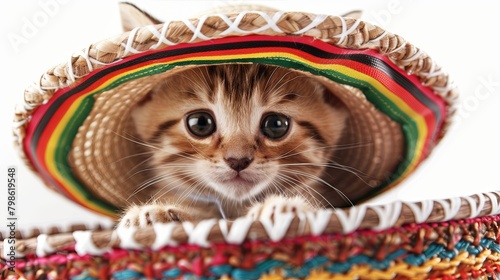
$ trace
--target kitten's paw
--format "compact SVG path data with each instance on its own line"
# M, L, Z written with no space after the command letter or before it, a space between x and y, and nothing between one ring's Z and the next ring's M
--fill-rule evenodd
M246 215L254 220L258 220L269 219L273 221L278 215L285 213L290 213L299 214L309 212L315 209L301 197L290 197L276 196L272 196L267 198L264 202L253 205Z
M169 205L153 204L155 205L151 205L133 206L129 208L119 222L118 227L123 227L127 228L134 227L143 227L157 223L165 223L175 221L188 221L192 219L190 215L185 211L177 207Z

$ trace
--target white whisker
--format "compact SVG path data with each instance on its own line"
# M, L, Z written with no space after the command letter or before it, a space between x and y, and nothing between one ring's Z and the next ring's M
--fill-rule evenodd
M286 158L311 152L324 149L331 149L334 151L357 148L367 146L372 144L354 144L334 145L330 145L311 148L306 150L291 154L289 153L300 147L300 146L305 144L305 141L293 149L277 157L273 158L273 160L285 159ZM308 138L312 140L312 137Z
M159 183L160 182L167 180L171 178L175 178L179 176L180 175L184 175L183 177L176 179L178 180L173 181L176 182L183 179L189 175L189 171L186 171L182 172L178 172L174 174L161 174L150 178L137 187L135 191L130 195L128 199L142 191ZM170 182L167 186L171 184L172 182Z
M338 193L341 197L347 201L352 205L354 205L350 199L341 191L337 188L333 186L332 185L321 178L317 176L307 173L296 170L291 170L283 169L284 172L301 175L305 177L321 183L329 187Z
M336 208L327 200L329 199L326 198L312 186L307 185L306 183L300 180L284 174L282 174L278 176L280 176L283 178L287 179L289 182L294 183L298 183L301 185L297 185L295 184L291 186L296 187L297 187L301 190L307 192L310 196L312 199L319 204L323 205L324 204L318 202L316 197L312 194L312 192L316 193L319 196L332 208ZM309 199L302 195L307 201L311 206L315 206L316 204L317 203L313 204L309 201ZM299 191L299 195L303 193Z
M186 171L186 175L178 178L177 180L169 182L168 184L162 187L153 195L152 194L152 199L157 200L180 187L184 187L185 189L183 193L189 188L185 188L186 183L197 179L193 176L195 174ZM174 187L170 187L166 187L174 184L175 183L180 181L182 183L175 185Z
M367 174L363 172L352 167L350 167L337 163L330 161L327 163L294 163L280 164L283 166L310 166L319 167L334 168L340 170L345 171L354 175L364 183L369 186L370 186L367 181L363 178L360 176L362 175L369 178L371 177Z

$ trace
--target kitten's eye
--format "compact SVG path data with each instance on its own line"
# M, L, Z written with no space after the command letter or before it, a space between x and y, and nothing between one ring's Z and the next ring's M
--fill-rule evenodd
M283 137L287 134L290 125L289 118L282 114L272 113L274 114L269 114L263 118L261 125L261 131L264 135L270 139L276 140Z
M215 132L216 128L214 120L211 114L207 112L196 112L187 116L186 121L189 132L195 136L203 138L207 137L211 135Z

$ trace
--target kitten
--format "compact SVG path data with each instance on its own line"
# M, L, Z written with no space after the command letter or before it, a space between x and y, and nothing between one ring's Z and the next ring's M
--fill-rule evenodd
M145 193L152 199L143 205L130 207L122 219L120 224L141 226L156 222L194 220L206 218L221 218L232 219L247 214L256 218L278 207L289 207L278 211L304 211L329 205L328 197L340 195L330 186L326 186L320 178L342 134L348 113L341 103L319 82L307 75L280 67L250 64L227 64L229 65L203 66L184 70L167 78L157 85L131 113L131 120L135 128L135 132L148 156L144 172L150 172L151 179L136 191Z

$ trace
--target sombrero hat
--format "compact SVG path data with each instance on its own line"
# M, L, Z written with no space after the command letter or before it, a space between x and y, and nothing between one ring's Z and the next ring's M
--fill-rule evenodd
M444 135L453 113L453 104L456 94L446 73L424 52L399 36L363 21L353 18L265 10L232 12L204 15L188 21L172 21L136 28L115 37L92 44L42 75L38 83L25 91L25 104L16 111L14 131L19 148L29 164L47 185L74 201L94 211L113 216L116 210L143 199L129 196L145 179L146 174L132 171L144 159L136 156L138 146L126 136L131 136L128 111L139 101L162 79L187 67L233 63L257 63L283 67L315 77L345 104L350 113L340 145L358 144L355 149L341 149L335 156L336 162L350 169L331 171L335 186L351 200L345 200L340 196L334 204L340 207L358 203L398 184L414 171Z
M456 93L446 73L425 53L399 36L355 18L259 9L233 12L218 12L187 21L171 21L132 29L119 36L95 43L43 74L37 85L25 90L25 104L16 110L14 131L19 149L26 161L48 186L89 209L112 216L125 205L130 193L142 179L127 174L138 164L132 155L136 146L122 136L130 132L128 111L160 80L188 67L232 63L259 63L284 67L317 78L349 108L350 116L342 144L371 143L355 149L342 150L338 157L345 159L342 163L362 171L366 178L354 178L347 174L332 174L340 178L336 183L355 203L376 195L400 183L424 161L446 132L451 120ZM7 274L10 278L103 279L177 279L182 278L207 279L422 279L426 278L447 279L482 278L495 275L500 269L499 192L432 201L400 202L376 206L361 205L299 214L285 213L278 219L257 221L244 217L231 221L210 219L197 222L158 224L144 228L120 228L116 230L73 228L68 232L17 234L16 248L9 248L6 237L0 244L1 253L0 267L7 271L12 267L9 261L14 259L16 272ZM353 186L363 191L357 196L348 190Z

